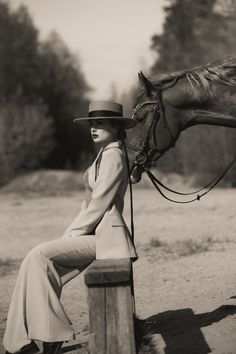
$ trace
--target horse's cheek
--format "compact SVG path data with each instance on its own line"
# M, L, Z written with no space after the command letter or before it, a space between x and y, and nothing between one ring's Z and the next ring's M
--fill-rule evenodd
M157 146L159 151L166 151L173 147L180 134L180 112L176 108L169 106L171 105L166 104L165 107L165 119L162 115L162 118L157 125L155 133L156 133L156 138Z
M192 96L192 92L188 89L188 91L185 86L180 84L168 89L167 88L164 92L163 90L163 102L170 105L174 108L178 108L177 109L186 105L187 103L187 105L192 102L193 98Z
M174 107L178 107L181 104L182 100L182 94L175 88L177 87L172 87L174 88L170 88L163 91L162 96L163 102L165 106L167 104L172 106Z

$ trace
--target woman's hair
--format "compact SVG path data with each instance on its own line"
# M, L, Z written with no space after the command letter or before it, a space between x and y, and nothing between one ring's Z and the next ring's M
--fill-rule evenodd
M118 129L117 135L118 139L122 141L126 139L127 133L126 135L126 131L123 126L124 125L119 124Z
M111 121L111 123L117 130L117 136L118 140L124 141L125 140L127 135L126 136L126 131L122 123L120 123L116 121Z

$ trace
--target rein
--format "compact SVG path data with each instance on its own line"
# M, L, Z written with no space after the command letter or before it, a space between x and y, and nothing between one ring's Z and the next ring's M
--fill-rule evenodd
M159 193L167 200L175 203L184 204L190 203L199 200L208 193L221 181L232 166L235 162L236 160L236 156L230 163L227 167L222 174L217 177L216 177L204 187L203 187L196 191L188 193L184 193L178 192L167 187L162 183L152 174L150 170L143 165L142 167L150 179L152 183ZM163 188L172 193L184 196L197 194L196 197L192 199L185 201L181 201L175 200L166 196L162 191L159 186L163 187ZM206 189L207 189L206 191L201 194L198 194L200 192Z
M147 105L154 105L152 110L153 114L150 126L148 128L147 134L145 138L141 143L139 148L133 145L126 143L127 147L132 150L137 152L135 159L131 168L130 175L137 168L141 168L147 175L158 192L166 199L172 202L177 203L184 204L193 202L199 200L209 192L221 181L232 166L236 162L236 157L231 161L222 174L218 176L213 178L208 184L201 188L193 192L185 193L179 192L172 189L166 186L155 177L150 170L148 166L151 166L152 162L148 154L151 149L150 155L155 151L157 151L157 146L150 147L150 139L153 134L153 141L156 146L156 140L154 132L155 128L158 123L160 119L163 119L165 128L168 129L172 142L172 147L176 146L175 145L175 141L173 136L167 119L165 113L165 109L162 98L162 91L158 89L158 101L145 101L139 104L133 109L132 114L132 118L134 119L137 112L142 108ZM183 196L198 195L194 198L186 201L181 201L175 200L166 196L160 188L161 187L172 193ZM204 190L205 190L202 194L198 194Z

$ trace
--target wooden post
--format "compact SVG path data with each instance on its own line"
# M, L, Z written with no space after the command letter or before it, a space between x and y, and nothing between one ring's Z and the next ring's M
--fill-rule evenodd
M134 301L131 286L132 277L131 270L132 265L130 259L114 259L110 260L96 260L88 267L85 273L85 282L88 288L89 325L90 329L89 349L91 354L135 354L134 323Z

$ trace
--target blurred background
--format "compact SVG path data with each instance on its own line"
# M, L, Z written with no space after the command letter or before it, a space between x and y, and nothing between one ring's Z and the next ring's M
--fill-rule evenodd
M155 74L190 68L236 52L236 0L137 0L102 0L96 1L84 0L0 0L0 186L5 186L17 177L35 171L50 170L83 171L91 162L94 156L93 144L87 129L73 124L74 117L87 115L89 101L99 99L111 99L122 103L129 115L138 87L137 73L140 69L149 77ZM191 129L182 135L176 147L167 153L159 162L157 168L163 174L175 173L181 176L195 176L199 181L221 172L236 153L236 133L234 129L202 126ZM236 186L236 166L227 175L225 186ZM226 107L226 112L236 114L236 107Z

